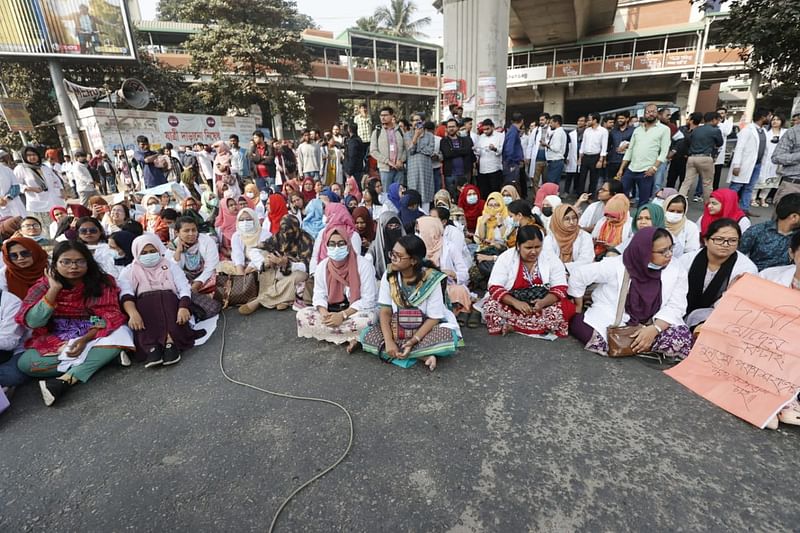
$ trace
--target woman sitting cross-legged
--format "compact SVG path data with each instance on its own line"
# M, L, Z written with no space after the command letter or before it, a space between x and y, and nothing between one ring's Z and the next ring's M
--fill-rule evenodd
M51 265L45 276L29 290L16 319L20 325L33 329L33 334L25 343L26 350L19 360L18 368L27 375L40 379L40 388L46 406L52 405L72 384L87 382L101 367L120 356L121 350L134 348L133 334L126 325L126 318L119 305L119 289L113 278L102 271L85 244L75 241L67 241L56 245Z
M205 293L213 293L216 285L216 268L219 262L219 255L216 244L212 237L206 234L200 233L198 224L195 218L182 216L177 219L175 226L176 237L170 244L170 257L182 270L191 284L192 292Z
M686 272L677 264L671 262L673 241L670 233L664 228L647 227L637 232L621 256L605 258L601 262L570 267L569 295L575 297L577 310L581 310L583 297L588 286L597 283L592 296L593 304L585 313L575 315L570 324L570 332L590 351L604 355L608 352L607 329L614 324L624 285L628 287L620 325L642 325L631 343L634 353L656 352L668 356L684 358L689 354L693 341L692 334L683 321L687 305L686 295L688 286Z
M370 259L363 257L353 250L344 228L332 226L325 229L323 241L327 248L327 257L318 264L312 306L299 310L296 314L298 337L313 338L337 344L348 343L347 351L351 353L357 344L360 331L374 324L376 317L377 286L374 267Z
M122 305L129 318L129 325L134 332L137 350L137 359L145 361L145 369L162 364L167 367L180 361L182 352L192 347L195 340L205 335L205 330L193 330L189 323L190 317L191 291L189 283L181 267L164 256L169 253L158 237L150 233L145 233L134 240L132 247L133 262L122 271L119 278Z
M542 254L544 236L537 226L526 226L519 229L515 248L509 249L499 256L494 266L488 285L490 297L484 304L483 311L488 330L491 335L504 334L514 331L531 335L544 335L552 333L560 337L567 337L569 321L575 313L575 306L567 297L567 283L565 266L555 254Z
M360 341L365 351L404 368L414 365L417 359L422 359L430 370L436 369L437 357L452 356L462 343L460 331L454 315L446 306L443 287L446 276L425 260L426 250L424 242L418 236L406 235L398 239L391 252L391 265L381 280L378 300L380 323L367 328L361 332Z

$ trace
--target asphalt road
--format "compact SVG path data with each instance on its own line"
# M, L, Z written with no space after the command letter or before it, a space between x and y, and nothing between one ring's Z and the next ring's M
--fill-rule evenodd
M405 371L364 354L348 355L339 347L296 338L292 312L261 311L247 318L230 313L225 365L232 376L267 388L329 398L345 404L355 419L355 443L344 464L303 492L288 507L278 524L278 531L452 531L744 531L786 531L798 528L797 487L799 429L759 430L693 395L650 364L637 360L609 360L583 351L574 339L545 342L515 335L493 339L482 330L466 331L466 347L431 373L419 365ZM45 408L34 385L18 391L11 409L0 417L0 531L265 531L278 505L293 488L337 458L347 441L346 418L333 407L275 398L225 382L218 367L220 330L206 345L188 353L176 367L145 370L110 365L51 408Z

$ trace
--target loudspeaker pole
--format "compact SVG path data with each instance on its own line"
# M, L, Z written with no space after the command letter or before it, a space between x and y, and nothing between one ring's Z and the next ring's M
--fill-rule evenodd
M120 142L123 157L125 161L128 168L128 172L133 173L133 169L127 156L127 152L119 124L118 118L116 114L115 105L112 98L112 92L107 88L107 96L112 113L114 119Z
M64 85L64 78L62 66L60 62L55 60L48 60L48 65L52 81L60 111L65 127L69 142L70 153L82 148L79 129L72 105L66 92Z

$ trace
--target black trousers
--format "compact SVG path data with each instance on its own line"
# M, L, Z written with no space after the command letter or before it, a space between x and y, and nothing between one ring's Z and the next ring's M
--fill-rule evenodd
M715 168L713 182L713 190L717 190L719 188L720 184L721 175L724 165L720 164L715 164Z
M678 156L671 160L668 172L667 187L671 188L675 188L683 181L686 172L687 158Z
M501 190L503 182L503 173L501 169L495 172L485 174L479 173L477 177L477 185L484 200L493 192L498 192Z
M585 154L582 156L580 169L575 186L576 194L587 192L594 195L598 187L599 172L601 170L595 167L600 158L600 154ZM586 189L587 181L588 174L588 189Z

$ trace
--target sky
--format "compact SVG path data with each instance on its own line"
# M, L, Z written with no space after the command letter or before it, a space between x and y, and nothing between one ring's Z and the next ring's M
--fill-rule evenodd
M296 0L300 12L304 13L312 17L322 29L332 31L335 36L354 24L357 19L363 16L371 15L377 7L388 4L388 0L347 0L343 1L319 0ZM417 18L428 16L432 19L431 25L424 31L428 36L421 39L441 44L443 40L443 18L432 5L433 0L415 0L418 8ZM138 0L143 20L155 20L158 0Z

